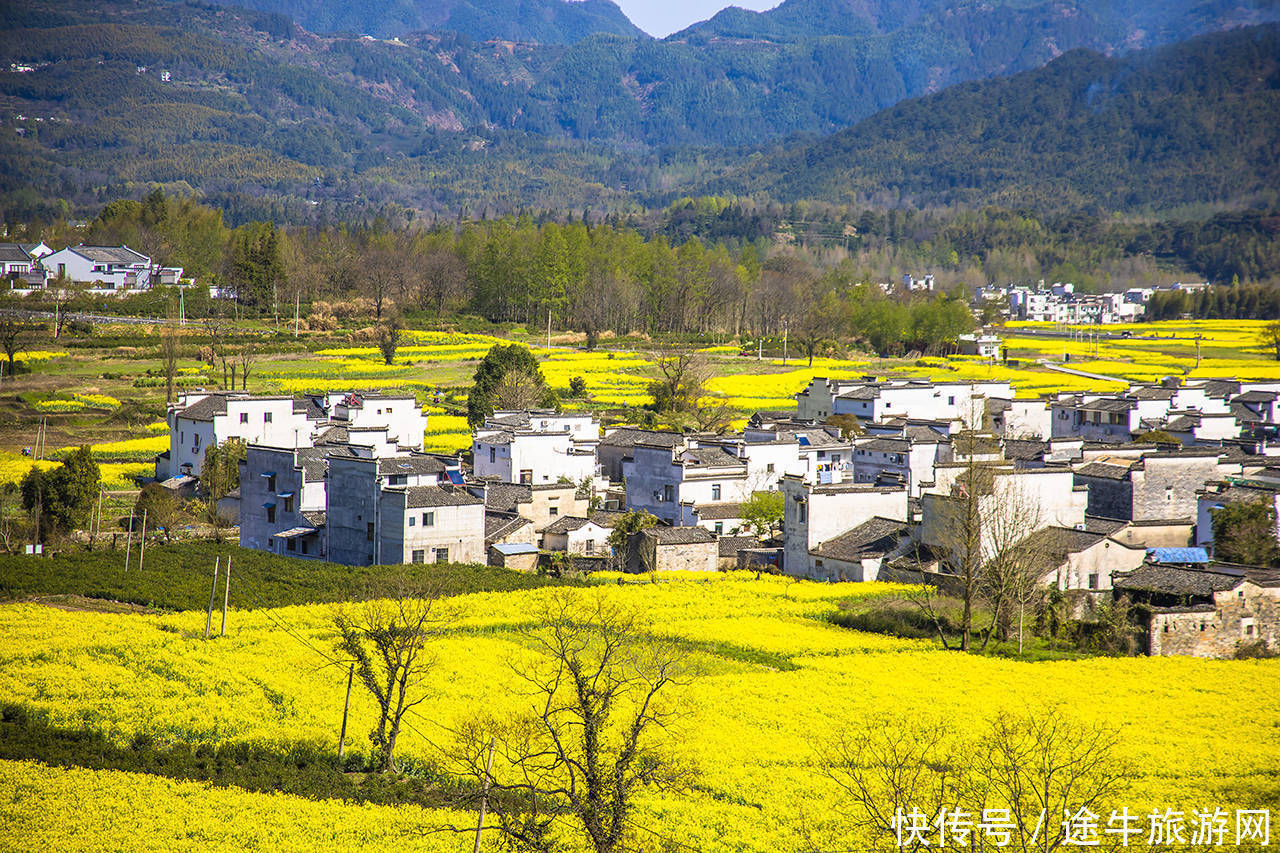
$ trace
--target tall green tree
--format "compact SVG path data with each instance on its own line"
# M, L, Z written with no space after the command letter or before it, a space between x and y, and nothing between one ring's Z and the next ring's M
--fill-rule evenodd
M528 348L519 344L499 344L492 347L481 362L474 375L473 386L468 395L468 421L473 428L481 425L498 408L503 407L503 396L510 397L510 390L518 385L528 389L538 405L553 402L536 358Z
M86 519L94 504L100 487L100 472L89 448L82 446L68 454L58 467L48 470L33 467L23 479L21 486L23 507L37 519L37 537L42 543L70 531Z

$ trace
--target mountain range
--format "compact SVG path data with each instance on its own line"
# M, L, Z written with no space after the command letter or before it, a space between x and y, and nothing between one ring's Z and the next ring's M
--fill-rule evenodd
M1178 202L1199 192L1226 199L1255 195L1268 171L1276 127L1270 71L1246 80L1248 62L1274 67L1274 30L1243 25L1280 19L1280 5L1266 0L790 0L764 14L731 9L663 40L643 36L609 0L444 0L431 4L370 0L343 5L319 0L242 0L258 9L158 0L22 0L0 7L0 48L12 64L0 77L0 200L11 218L64 199L76 210L110 194L134 194L151 183L204 192L240 217L305 218L309 207L397 204L419 209L503 212L529 207L620 209L702 191L756 193L767 197L978 202L988 193L1048 203L1094 203L1117 207ZM1169 192L1130 189L1149 160ZM1053 140L1086 137L1105 170ZM1177 176L1178 159L1209 150L1211 163ZM1238 153L1246 166L1217 184L1204 184ZM1152 49L1221 29L1233 31L1213 39Z

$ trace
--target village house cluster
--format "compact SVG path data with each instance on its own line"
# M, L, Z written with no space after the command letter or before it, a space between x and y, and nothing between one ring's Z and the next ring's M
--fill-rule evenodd
M1131 288L1123 291L1102 293L1079 293L1072 283L1055 282L1049 286L1041 279L1035 286L1009 285L988 285L977 289L978 304L993 303L998 305L1000 315L1006 319L1076 325L1092 324L1100 325L1134 322L1144 318L1148 301L1158 292L1196 292L1210 287L1208 282L1187 283L1177 282L1163 287Z
M100 296L122 296L134 292L145 291L157 285L188 285L182 267L168 267L155 264L152 258L127 246L93 246L81 244L64 248L56 251L42 242L37 244L0 243L0 277L9 280L13 294L24 295L41 292L58 283L85 286L89 293Z
M173 489L197 490L205 451L235 437L247 443L238 489L224 504L239 522L241 545L284 555L352 564L480 562L524 569L569 560L584 570L618 566L633 571L751 567L820 581L945 580L957 549L955 519L966 513L983 520L975 535L982 554L1015 544L1038 554L1040 582L1084 601L1122 594L1151 606L1151 652L1220 655L1242 643L1277 643L1280 572L1214 562L1213 511L1232 502L1265 500L1280 508L1280 382L1166 381L1107 394L1058 394L1019 400L1008 383L867 378L851 380L814 379L798 396L795 412L756 413L740 433L682 433L623 426L604 430L592 414L536 410L497 412L474 431L470 459L423 452L427 418L412 395L339 393L297 399L226 392L186 394L169 410L170 450L158 457L156 476ZM781 495L782 518L762 529L748 509L762 492ZM642 510L658 523L620 539L610 536L625 512Z

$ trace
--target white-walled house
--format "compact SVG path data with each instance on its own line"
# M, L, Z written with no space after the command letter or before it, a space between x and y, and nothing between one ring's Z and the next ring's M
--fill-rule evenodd
M297 399L287 396L261 396L239 391L183 392L167 411L171 449L157 458L157 479L186 474L199 477L207 448L233 438L264 446L296 449L327 441L371 447L373 456L422 448L427 418L412 395L341 393Z
M1048 401L1044 399L1008 399L993 397L987 399L987 414L991 429L995 434L1006 438L1023 439L1049 439L1052 435L1052 424Z
M352 449L342 446L334 446L291 449L250 444L240 467L239 539L241 547L311 559L326 559L327 553L324 531L327 497L326 493L327 455L353 453Z
M696 522L694 507L701 504L744 501L751 493L746 463L718 447L669 447L665 445L636 444L632 450L632 459L623 463L627 508L645 510L672 526L693 526Z
M622 513L617 512L595 511L586 516L566 516L557 519L543 531L543 550L558 551L587 556L603 556L612 553L607 541Z
M350 565L436 562L486 562L485 500L455 482L457 472L433 455L413 453L373 459L362 457L331 457L329 461L326 524L329 560Z
M254 396L244 392L184 393L168 410L170 445L167 461L161 456L157 461L157 480L183 474L200 476L207 448L234 438L250 443L279 448L296 448L313 446L312 434L316 424L314 409L288 396Z
M872 484L894 478L906 485L911 496L919 496L925 483L933 482L935 465L950 460L951 444L943 437L935 433L933 438L905 438L878 436L858 440L854 447L854 482Z
M781 483L784 500L783 538L783 572L792 576L831 580L876 580L881 552L864 551L868 562L864 566L861 556L855 557L853 550L841 547L838 557L835 553L825 556L820 553L823 546L877 518L895 522L905 528L908 517L908 493L903 487L879 487L867 484L845 483L834 485L813 485L796 476L786 476ZM872 536L864 545L880 546L884 536ZM884 533L881 525L874 531L860 531ZM851 571L856 562L857 572Z
M473 465L476 476L483 479L494 479L507 483L539 484L554 483L567 478L575 483L594 478L597 472L596 447L599 440L599 424L591 415L542 411L498 412L473 434Z
M50 253L40 260L50 279L63 278L71 282L95 285L95 289L107 291L144 290L149 288L152 268L151 258L126 246L87 246L82 244Z
M428 415L422 410L413 394L337 392L315 401L323 406L332 425L344 426L353 430L385 428L389 439L405 450L419 450L423 447Z
M772 481L771 490L777 488L777 479L784 474L801 474L808 482L832 484L852 479L853 441L841 437L839 428L830 426L774 423L755 427L749 426L744 430L743 440L746 445L760 444L786 446L790 452L793 443L795 458L788 460L786 466L780 466L781 460L768 460L780 463L773 471L765 470L768 479ZM753 474L749 458L749 477L760 479L758 474ZM760 458L764 460L768 453L762 453Z
M926 488L921 498L921 523L916 534L920 542L942 552L958 547L958 537L968 533L956 529L963 515L968 516L967 504L975 487L979 490L972 515L978 528L983 553L993 554L1045 527L1085 529L1088 494L1086 487L1075 485L1074 472L1068 467L1020 468L1008 463L975 465L951 463L937 466L934 485Z
M928 380L882 380L868 379L855 382L815 378L797 395L798 417L819 420L836 415L852 415L863 421L881 421L902 417L921 420L959 421L967 427L980 428L985 417L985 400L993 397L1009 400L1014 396L1009 382L935 382Z

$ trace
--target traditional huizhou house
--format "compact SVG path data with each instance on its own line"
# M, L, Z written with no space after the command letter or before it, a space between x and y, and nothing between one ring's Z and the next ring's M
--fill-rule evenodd
M1127 544L1111 535L1118 528L1112 523L1102 520L1100 524L1093 524L1088 519L1079 528L1050 526L1031 534L1018 546L1042 562L1043 568L1042 583L1062 591L1102 591L1110 589L1113 573L1133 570L1143 563L1147 552L1142 546Z
M633 572L666 571L717 571L719 567L719 553L717 537L705 528L695 526L679 527L656 526L630 534L626 559L627 570Z
M908 538L909 526L900 520L873 517L855 527L822 542L810 551L810 576L816 579L839 581L877 581L883 560L898 551Z
M1126 573L1118 573L1112 578L1113 593L1145 607L1151 616L1147 627L1149 655L1184 655L1215 658L1231 658L1244 649L1275 649L1280 638L1280 570L1222 564L1202 565L1187 563L1176 565L1152 562Z
M543 549L550 551L560 551L587 556L609 555L610 549L607 540L623 512L594 511L585 516L566 516L557 519L543 531Z

